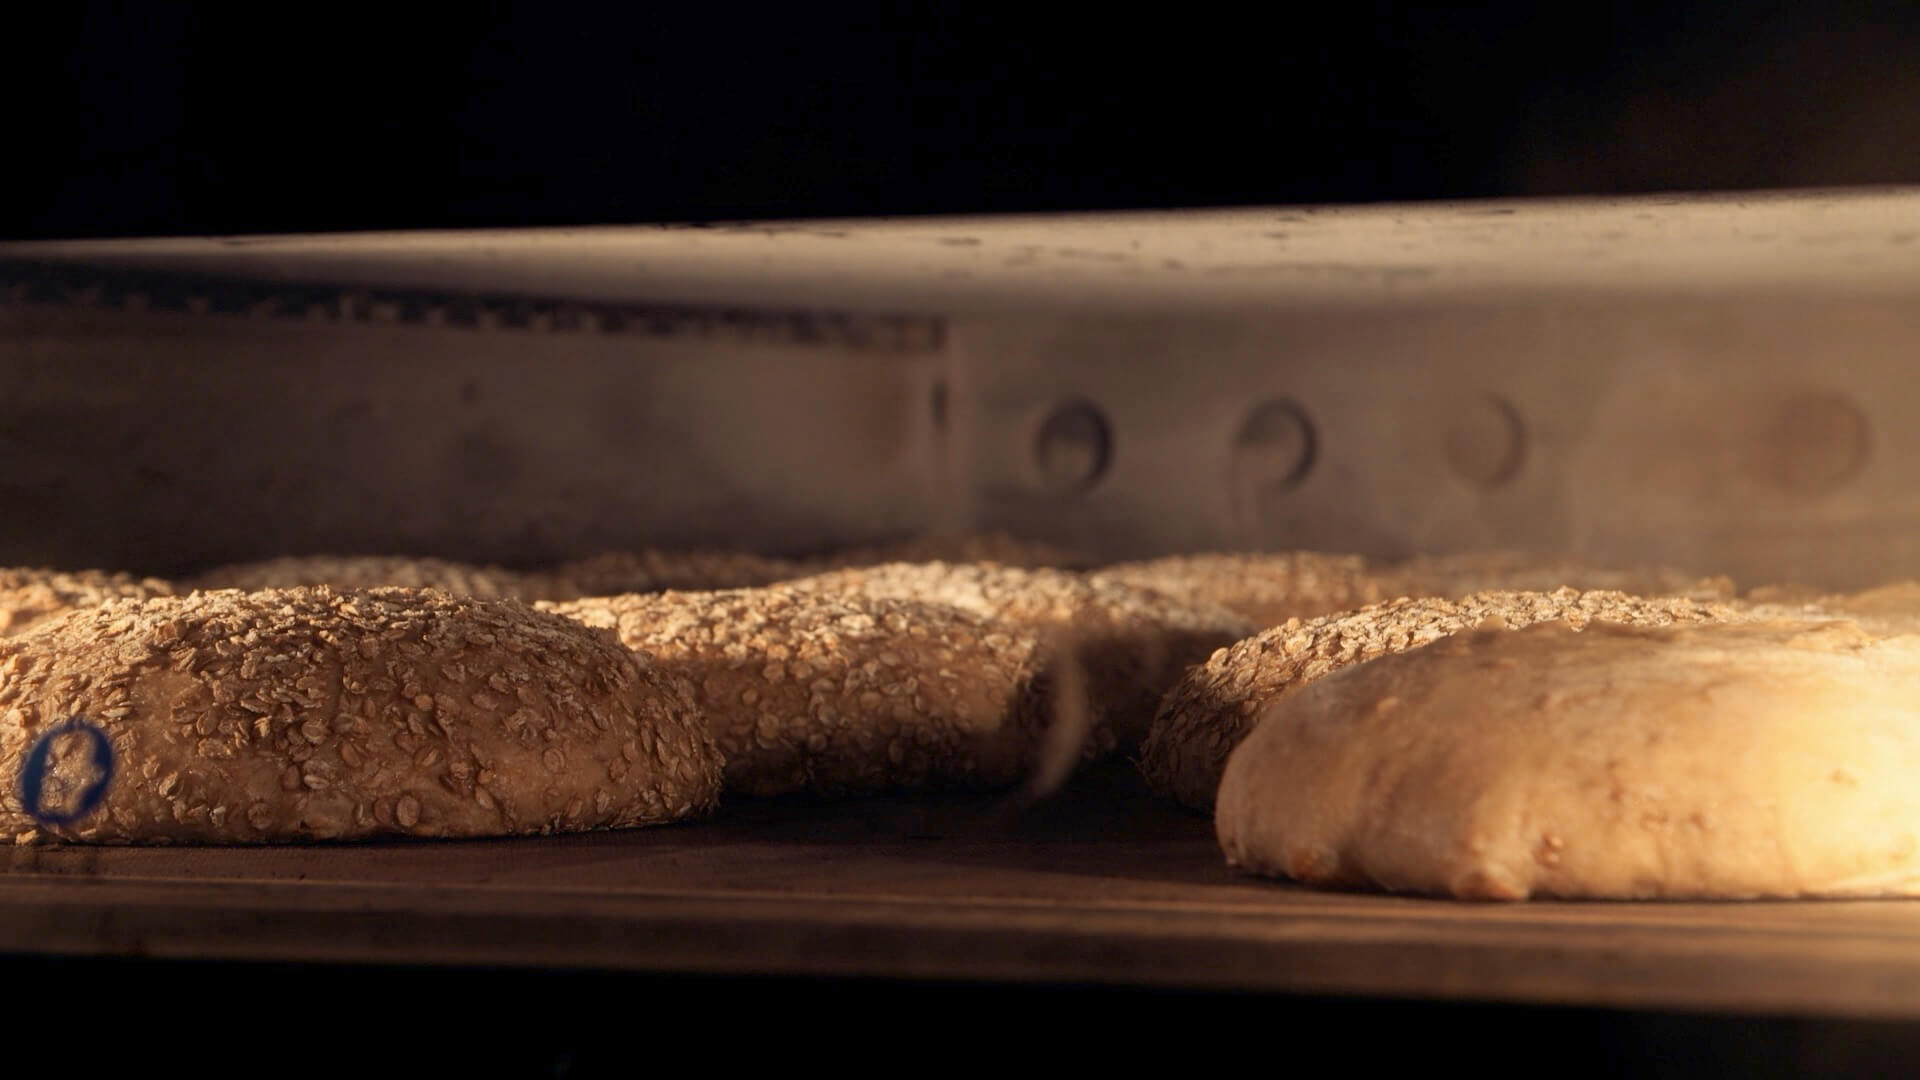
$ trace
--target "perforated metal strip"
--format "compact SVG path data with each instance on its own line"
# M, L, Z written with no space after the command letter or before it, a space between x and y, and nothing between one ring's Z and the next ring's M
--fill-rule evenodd
M658 338L703 339L911 354L939 351L945 339L945 322L937 317L596 302L510 294L465 294L434 290L272 282L95 267L82 264L0 260L0 304L49 305L131 311L155 311L318 324L394 324L499 332L555 334L619 334Z

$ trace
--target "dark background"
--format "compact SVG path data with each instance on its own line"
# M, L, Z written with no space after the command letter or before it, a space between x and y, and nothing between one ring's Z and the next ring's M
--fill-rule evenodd
M8 187L0 237L525 225L1383 200L1920 182L1920 4L1671 3L1266 5L1258 15L1193 5L1087 8L1077 21L1042 3L999 12L943 2L848 14L839 6L472 4L429 14L413 7L19 4L7 13L4 75Z

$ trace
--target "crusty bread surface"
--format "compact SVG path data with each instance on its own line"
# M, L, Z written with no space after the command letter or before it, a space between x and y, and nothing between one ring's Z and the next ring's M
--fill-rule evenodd
M538 606L592 626L613 629L630 649L688 680L725 761L727 791L760 797L800 793L831 795L947 787L995 787L1019 782L1036 765L1053 707L1046 655L1035 635L946 606L841 592L768 588L696 593L633 594Z
M1290 622L1241 641L1190 670L1163 699L1137 761L1151 789L1196 810L1211 811L1227 758L1267 709L1281 698L1337 670L1484 626L1517 628L1560 619L1577 629L1597 620L1647 626L1743 618L1743 612L1732 606L1677 597L1641 598L1615 592L1563 590L1551 592L1486 592L1455 600L1436 598L1402 599L1343 614Z
M0 644L0 761L8 777L33 777L38 796L30 807L26 783L11 783L0 797L0 819L18 842L49 838L113 843L232 843L359 839L385 836L475 837L633 826L677 820L709 810L719 793L720 759L695 710L690 686L622 648L612 636L518 604L408 589L337 592L323 587L113 600Z

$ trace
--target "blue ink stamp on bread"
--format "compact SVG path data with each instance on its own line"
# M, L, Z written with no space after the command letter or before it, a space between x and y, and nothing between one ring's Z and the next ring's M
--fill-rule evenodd
M103 801L114 774L114 753L104 730L76 716L43 732L27 756L20 777L20 793L25 812L42 826L53 827L69 825L86 816ZM55 808L41 805L48 795L64 796L71 785L62 779L49 786L49 775L54 769L56 744L66 736L78 736L86 740L91 776L74 796L59 800L65 805ZM62 758L72 757L69 749Z

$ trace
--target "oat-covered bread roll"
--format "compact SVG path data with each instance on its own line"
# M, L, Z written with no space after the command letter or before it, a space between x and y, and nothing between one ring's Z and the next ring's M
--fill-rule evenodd
M155 578L137 578L129 574L89 570L67 572L41 568L0 568L0 637L24 633L68 611L92 608L116 598L140 599L174 594L174 587L169 583Z
M1547 592L1569 587L1584 591L1612 591L1641 596L1679 596L1708 601L1731 601L1737 596L1734 583L1727 577L1703 577L1668 568L1617 569L1515 552L1495 551L1439 556L1422 556L1381 570L1395 596L1438 596L1456 598L1487 591Z
M1170 557L1109 566L1089 575L1094 582L1146 589L1192 602L1209 604L1235 611L1262 627L1276 626L1292 618L1305 618L1357 608L1402 596L1401 583L1358 556L1307 552L1250 554L1206 554Z
M1051 692L1040 643L1032 634L947 607L834 592L753 589L702 593L666 593L590 599L541 607L596 626L615 629L628 648L687 678L726 761L727 790L757 797L806 792L831 795L935 787L993 787L1022 780L1038 763L1048 723Z
M1229 755L1275 701L1339 669L1430 643L1446 636L1489 625L1515 628L1561 619L1576 630L1596 620L1645 626L1738 619L1743 614L1735 607L1680 598L1636 598L1621 593L1564 589L1553 592L1489 592L1454 600L1436 598L1402 599L1349 613L1293 621L1237 643L1195 668L1163 699L1138 761L1151 788L1196 810L1210 811Z
M803 575L805 571L795 562L746 553L703 550L674 551L649 549L636 551L604 553L562 564L546 572L526 576L531 599L557 601L665 591L709 591L760 586Z
M30 636L0 642L0 768L9 781L0 797L0 821L17 839L55 838L108 843L252 843L398 836L473 837L631 826L676 820L709 809L719 792L720 760L694 709L689 687L624 650L612 636L520 605L403 588L339 593L323 588L118 600L64 617ZM109 746L111 775L99 804L66 825L48 825L27 813L24 780L40 772L37 814L56 819L74 813L103 772L100 745ZM79 728L45 738L75 717L99 736Z
M371 556L312 556L288 557L218 568L188 582L191 587L254 589L325 585L338 589L393 587L432 588L458 595L538 601L560 601L633 592L732 588L766 584L801 575L804 571L792 562L743 553L699 550L677 551L649 549L607 553L563 563L541 571L518 572L492 565L483 566L429 557Z
M1111 581L1095 581L1068 571L936 562L900 563L837 571L785 584L788 589L848 592L870 597L939 603L1036 633L1084 665L1085 686L1097 725L1088 735L1092 754L1135 749L1145 734L1161 696L1190 666L1258 629L1249 620L1226 609Z
M529 599L522 576L498 566L482 566L429 557L312 555L283 557L216 568L186 582L187 588L257 590L325 586L338 590L348 590L393 587L438 589L455 595L495 599Z
M1268 628L1291 620L1345 612L1394 599L1429 597L1459 598L1488 591L1549 592L1563 588L1615 591L1644 596L1683 596L1704 600L1732 600L1734 584L1727 578L1701 578L1668 569L1617 570L1511 552L1488 552L1417 558L1397 564L1380 563L1355 555L1310 552L1182 555L1107 567L1093 574L1096 580L1115 581L1216 604L1239 612Z
M885 544L843 549L806 562L804 569L808 573L898 563L935 562L968 563L992 563L1005 566L1027 568L1085 569L1095 565L1092 559L1080 553L1045 543L1017 539L1003 532L952 536L933 535Z
M1280 701L1232 756L1220 790L1216 827L1227 860L1240 869L1316 883L1504 901L1539 896L1600 899L1706 899L1898 896L1920 894L1920 637L1880 638L1848 623L1751 621L1651 629L1596 624L1580 634L1561 624L1468 634L1338 672Z

